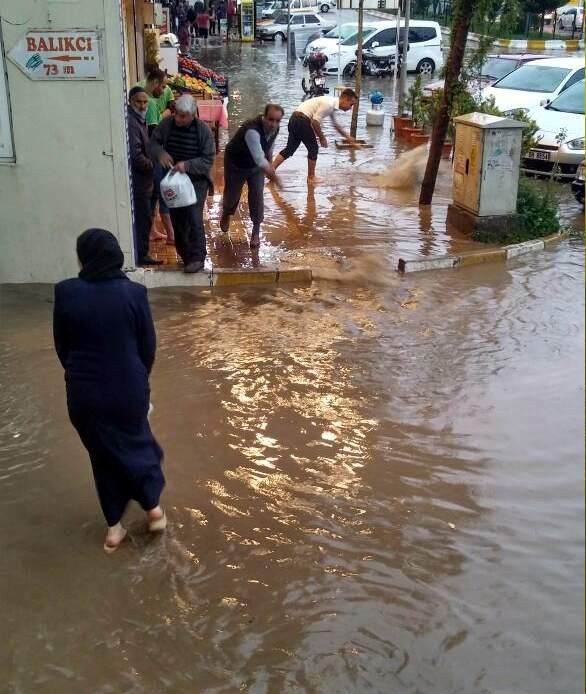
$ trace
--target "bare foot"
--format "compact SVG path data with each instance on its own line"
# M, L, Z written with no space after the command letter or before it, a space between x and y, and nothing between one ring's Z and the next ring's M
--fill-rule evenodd
M108 553L112 553L116 551L127 535L127 530L119 523L114 526L110 526L107 533L104 544L104 550Z
M147 517L149 524L149 532L157 532L165 530L166 526L166 516L164 511L160 505L147 512Z

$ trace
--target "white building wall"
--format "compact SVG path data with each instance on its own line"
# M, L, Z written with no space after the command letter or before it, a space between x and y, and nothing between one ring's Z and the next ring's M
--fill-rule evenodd
M100 81L32 81L6 58L14 137L15 164L0 164L0 282L53 282L78 273L74 240L87 227L102 227L110 230L118 237L129 267L133 262L131 215L125 127L124 62L119 0L0 0L0 20L6 54L30 29L100 29L104 36L104 79Z

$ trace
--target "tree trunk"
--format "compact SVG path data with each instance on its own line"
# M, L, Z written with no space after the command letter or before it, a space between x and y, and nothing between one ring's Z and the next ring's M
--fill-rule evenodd
M357 130L357 124L362 76L362 62L363 40L363 13L364 0L359 0L358 13L358 28L357 45L356 62L355 85L355 91L358 98L353 108L351 122L350 134L355 138Z
M449 123L454 93L462 66L467 37L474 8L474 0L459 0L455 8L451 36L451 44L446 69L446 75L442 99L438 114L433 126L429 155L420 194L419 203L423 205L431 205L444 142Z

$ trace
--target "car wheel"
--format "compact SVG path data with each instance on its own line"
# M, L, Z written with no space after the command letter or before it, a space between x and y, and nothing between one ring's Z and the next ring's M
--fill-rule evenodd
M352 62L347 65L344 68L342 73L343 77L352 77L355 75L356 67L356 63Z
M320 10L323 13L325 13L329 12L329 4L324 3L324 4L321 5Z
M285 41L286 40L286 36L285 34L281 32L277 32L274 36L275 40L280 37L281 41Z
M421 75L431 75L435 70L435 64L433 60L429 58L425 58L420 61L419 62L416 69L417 73Z

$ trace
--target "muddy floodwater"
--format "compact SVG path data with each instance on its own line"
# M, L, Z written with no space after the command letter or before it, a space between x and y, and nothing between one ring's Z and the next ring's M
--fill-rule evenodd
M150 294L160 344L152 378L153 428L165 451L165 503L171 526L164 537L149 538L137 507L128 510L129 540L111 557L102 552L103 528L86 455L66 415L63 376L51 343L52 288L37 285L0 288L0 525L3 646L0 650L1 689L12 694L88 692L103 694L177 692L249 693L571 694L583 691L584 458L584 253L580 237L514 262L401 277L389 265L400 236L416 250L445 247L454 241L440 230L441 203L422 228L410 196L381 199L333 188L315 193L317 226L310 215L288 228L283 215L267 222L259 261L278 253L312 263L317 273L312 286L223 290L165 290ZM306 191L298 179L280 194L291 217L303 217ZM243 77L239 118L256 103L279 97L277 86L254 92ZM317 162L327 176L345 175L334 152ZM563 188L565 220L578 224L579 211ZM288 172L303 171L301 153ZM242 243L241 259L254 261ZM265 50L276 64L276 46Z

